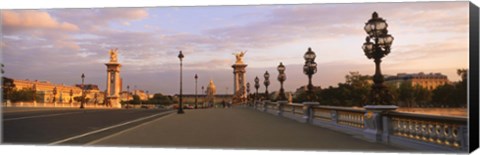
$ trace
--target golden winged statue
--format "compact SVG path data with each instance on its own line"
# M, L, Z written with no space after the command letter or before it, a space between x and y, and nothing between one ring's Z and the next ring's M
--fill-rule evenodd
M236 63L239 64L243 64L243 58L245 54L247 51L243 52L243 51L238 52L240 53L233 53L234 56L235 54L236 59Z
M110 49L109 53L110 55L110 62L117 62L117 55L118 49L116 48L114 49Z

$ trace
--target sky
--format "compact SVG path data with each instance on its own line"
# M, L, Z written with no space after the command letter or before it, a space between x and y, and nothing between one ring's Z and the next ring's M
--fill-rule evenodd
M452 82L460 79L455 69L468 68L468 2L407 2L403 3L371 3L272 5L173 7L115 8L65 9L1 10L2 29L0 42L2 61L5 65L5 76L17 79L39 80L70 85L81 83L81 73L86 75L85 82L99 85L100 89L105 89L106 79L106 64L109 60L109 49L118 48L119 61L122 65L120 73L125 91L127 85L153 93L174 94L179 91L179 60L177 56L180 50L184 52L183 66L183 91L187 94L195 93L194 75L198 74L198 90L212 79L217 87L217 93L233 92L233 70L231 66L235 61L234 52L247 51L243 60L247 65L247 81L253 85L253 79L257 76L263 81L263 74L266 70L271 74L269 91L279 90L276 68L281 61L286 67L287 79L284 84L286 91L292 91L301 86L307 84L307 76L303 74L302 67L304 63L303 55L310 46L317 56L318 71L313 77L313 83L322 87L334 86L345 81L345 75L352 71L357 71L364 75L372 75L374 71L374 63L365 56L361 48L366 36L363 27L374 11L387 21L389 33L394 37L391 53L382 59L382 73L392 75L399 73L438 72L445 74ZM258 91L264 92L263 84Z

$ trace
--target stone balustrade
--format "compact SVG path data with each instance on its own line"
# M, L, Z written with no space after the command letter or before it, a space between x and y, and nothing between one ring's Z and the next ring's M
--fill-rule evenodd
M419 141L423 143L431 144L433 146L450 148L448 149L453 150L464 150L468 149L468 140L467 119L462 117L450 117L418 114L406 113L394 112L390 112L385 116L385 119L389 119L388 123L391 128L389 129L389 133L394 136L398 139L403 137L403 140L407 139L411 141Z
M419 114L400 112L396 111L396 106L367 106L363 108L352 108L329 106L323 106L313 102L301 104L295 103L284 103L267 101L265 102L257 102L253 105L254 109L303 122L319 126L330 128L337 131L341 131L355 136L362 137L369 141L400 146L407 148L437 152L462 152L466 153L468 149L468 137L467 118L461 117L442 116Z

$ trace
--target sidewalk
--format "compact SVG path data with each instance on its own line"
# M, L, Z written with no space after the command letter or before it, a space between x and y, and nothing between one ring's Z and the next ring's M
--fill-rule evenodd
M357 150L381 152L390 151L398 152L403 150L402 149L378 143L371 143L340 132L298 122L245 108L232 108L228 109L209 109L187 110L185 114L181 115L175 113L125 131L104 138L94 142L90 145L101 146L163 147L200 148L224 148L247 149L265 149L288 150L339 150L343 151L350 150Z

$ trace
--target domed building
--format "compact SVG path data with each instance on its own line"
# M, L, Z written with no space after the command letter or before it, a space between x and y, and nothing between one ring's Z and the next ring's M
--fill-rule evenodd
M214 104L215 102L216 87L214 83L213 84L213 80L210 80L208 87L207 85L207 88L206 95L207 93L206 100L207 103L211 103Z
M195 97L197 97L197 104L201 106L216 106L214 105L219 104L223 101L228 102L232 100L232 94L217 94L217 90L216 86L213 81L214 80L210 80L209 84L206 86L204 90L196 95L194 94L183 94L183 104L191 106L195 106ZM174 97L178 100L179 95L175 93Z

